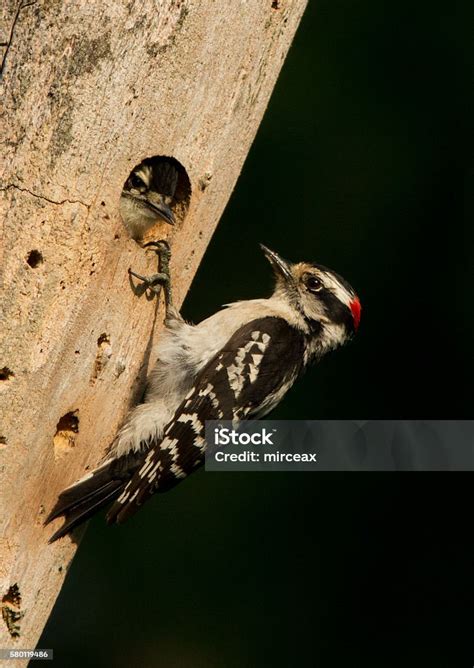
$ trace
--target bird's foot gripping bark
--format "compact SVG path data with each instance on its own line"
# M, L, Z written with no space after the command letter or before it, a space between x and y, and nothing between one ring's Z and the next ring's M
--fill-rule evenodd
M164 290L166 313L167 318L172 310L173 312L170 272L169 264L171 255L169 244L163 240L149 242L143 246L146 248L152 248L158 256L159 260L158 272L149 276L145 276L138 274L130 269L128 271L130 275L142 281L146 289L149 289L156 294L159 294L161 289Z

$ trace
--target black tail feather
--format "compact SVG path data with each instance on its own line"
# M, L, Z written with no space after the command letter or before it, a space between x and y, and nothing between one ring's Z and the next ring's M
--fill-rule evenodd
M114 481L114 477L110 467L113 462L107 463L99 467L88 476L62 491L55 505L46 519L45 525L61 515L65 514L73 509L78 505L88 500L93 500L101 491L105 487Z
M117 498L125 485L136 470L143 455L139 453L131 453L116 459L112 459L105 462L89 475L66 489L60 494L56 503L45 521L45 525L62 515L65 517L65 522L61 528L57 530L49 540L50 543L65 535L80 524L84 522L106 505Z
M114 489L108 490L101 489L101 493L97 493L94 500L85 503L77 504L75 508L65 513L65 522L50 538L48 542L51 543L64 536L91 517L103 507L116 498L119 494L124 484L123 482L115 481Z

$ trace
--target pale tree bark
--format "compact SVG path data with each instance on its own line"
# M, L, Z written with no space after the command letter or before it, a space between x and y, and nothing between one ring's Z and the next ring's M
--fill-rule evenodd
M130 266L142 273L154 272L157 260L128 237L117 212L121 188L132 168L147 156L173 156L185 167L193 190L186 215L183 207L171 237L175 300L180 305L239 174L305 6L307 0L244 0L229 2L210 0L104 0L100 2L41 0L6 2L0 36L3 54L2 176L1 185L2 209L0 407L0 596L1 600L0 647L34 647L48 617L77 546L69 537L48 546L52 528L42 525L59 492L100 460L130 405L142 391L161 326L162 312L156 300L134 294L126 271ZM229 261L238 261L238 249L229 249ZM163 237L171 227L158 230Z

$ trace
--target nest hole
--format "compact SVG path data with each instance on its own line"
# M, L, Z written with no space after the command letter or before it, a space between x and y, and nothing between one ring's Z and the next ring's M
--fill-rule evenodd
M125 226L131 237L136 240L140 240L147 236L149 232L154 239L169 235L171 227L170 222L179 227L182 223L188 210L192 192L191 183L186 170L182 164L172 156L155 156L145 159L134 167L130 173L123 187L120 202L120 213Z
M37 267L41 264L43 263L43 256L41 252L37 250L31 250L28 255L26 259L27 264L32 268L36 268Z

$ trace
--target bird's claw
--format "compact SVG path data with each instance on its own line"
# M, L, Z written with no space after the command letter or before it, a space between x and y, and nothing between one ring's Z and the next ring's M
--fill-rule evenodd
M156 273L152 275L148 276L144 276L133 271L129 267L128 274L143 282L145 289L149 289L156 294L159 294L160 288L165 286L169 281L169 275L162 272Z
M154 293L158 295L163 287L165 294L166 307L167 313L172 306L171 287L169 264L171 254L170 247L168 242L164 240L158 240L146 243L143 247L147 249L152 247L158 256L159 260L159 272L149 276L144 276L133 271L129 268L128 273L142 282L146 289L150 289Z
M155 241L151 241L143 244L143 248L147 250L152 249L159 257L161 263L165 262L169 262L171 256L171 252L169 243L165 240L159 240Z

